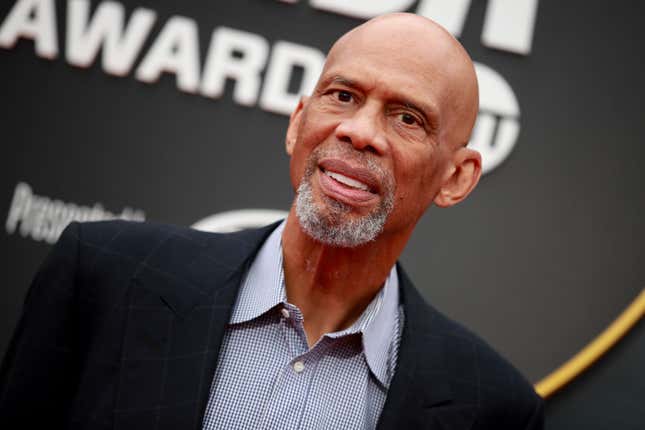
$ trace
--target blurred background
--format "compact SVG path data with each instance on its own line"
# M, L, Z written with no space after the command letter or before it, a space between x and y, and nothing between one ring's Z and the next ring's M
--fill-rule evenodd
M223 230L267 223L288 209L293 196L283 142L289 114L301 94L308 93L315 83L327 50L340 35L369 18L385 12L408 11L434 18L460 39L476 63L481 92L480 113L471 144L483 154L485 174L473 196L455 208L428 210L400 260L428 302L483 336L535 383L573 356L612 322L645 287L645 214L643 39L639 2L515 0L300 0L172 1L7 0L0 3L0 142L0 214L5 214L5 229L0 235L1 276L0 281L0 354L4 355L32 276L62 229L72 219L89 220L115 218L152 221ZM596 364L546 401L547 429L643 429L645 378L645 323L640 322Z

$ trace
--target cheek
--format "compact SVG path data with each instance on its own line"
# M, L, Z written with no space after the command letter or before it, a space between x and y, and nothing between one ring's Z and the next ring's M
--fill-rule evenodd
M314 148L307 147L300 139L295 147L290 160L290 177L295 191L300 184L304 175L310 157Z
M290 163L290 173L292 184L295 190L299 186L311 155L320 145L330 142L330 138L332 137L336 126L330 121L325 121L324 118L312 118L303 120L291 158Z
M298 189L302 176L301 169L295 157L295 152L290 159L290 178L292 186L294 191Z
M424 211L433 199L439 188L439 166L436 158L430 157L426 154L415 154L402 160L397 164L396 171L397 187L396 196L396 200L400 207L404 207L417 213Z

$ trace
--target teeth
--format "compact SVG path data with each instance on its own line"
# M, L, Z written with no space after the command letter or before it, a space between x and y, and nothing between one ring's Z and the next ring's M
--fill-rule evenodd
M362 190L366 191L370 190L368 186L356 180L335 172L325 171L325 174L331 177L337 181L342 183L348 186Z

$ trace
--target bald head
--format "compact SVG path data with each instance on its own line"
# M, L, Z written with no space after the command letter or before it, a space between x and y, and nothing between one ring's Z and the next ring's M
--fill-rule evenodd
M461 44L445 29L430 19L410 13L394 13L377 17L353 29L338 39L329 51L323 74L340 61L368 55L380 56L385 66L386 61L411 64L409 72L423 76L427 80L433 82L435 102L442 104L441 131L441 141L453 147L459 147L467 144L477 115L479 105L477 80L472 60Z

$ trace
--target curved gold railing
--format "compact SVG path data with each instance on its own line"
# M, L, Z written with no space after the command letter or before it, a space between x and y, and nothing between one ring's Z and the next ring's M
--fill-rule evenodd
M589 367L621 339L638 321L645 313L645 288L637 297L604 331L574 356L554 371L535 384L535 391L545 399L563 387Z

